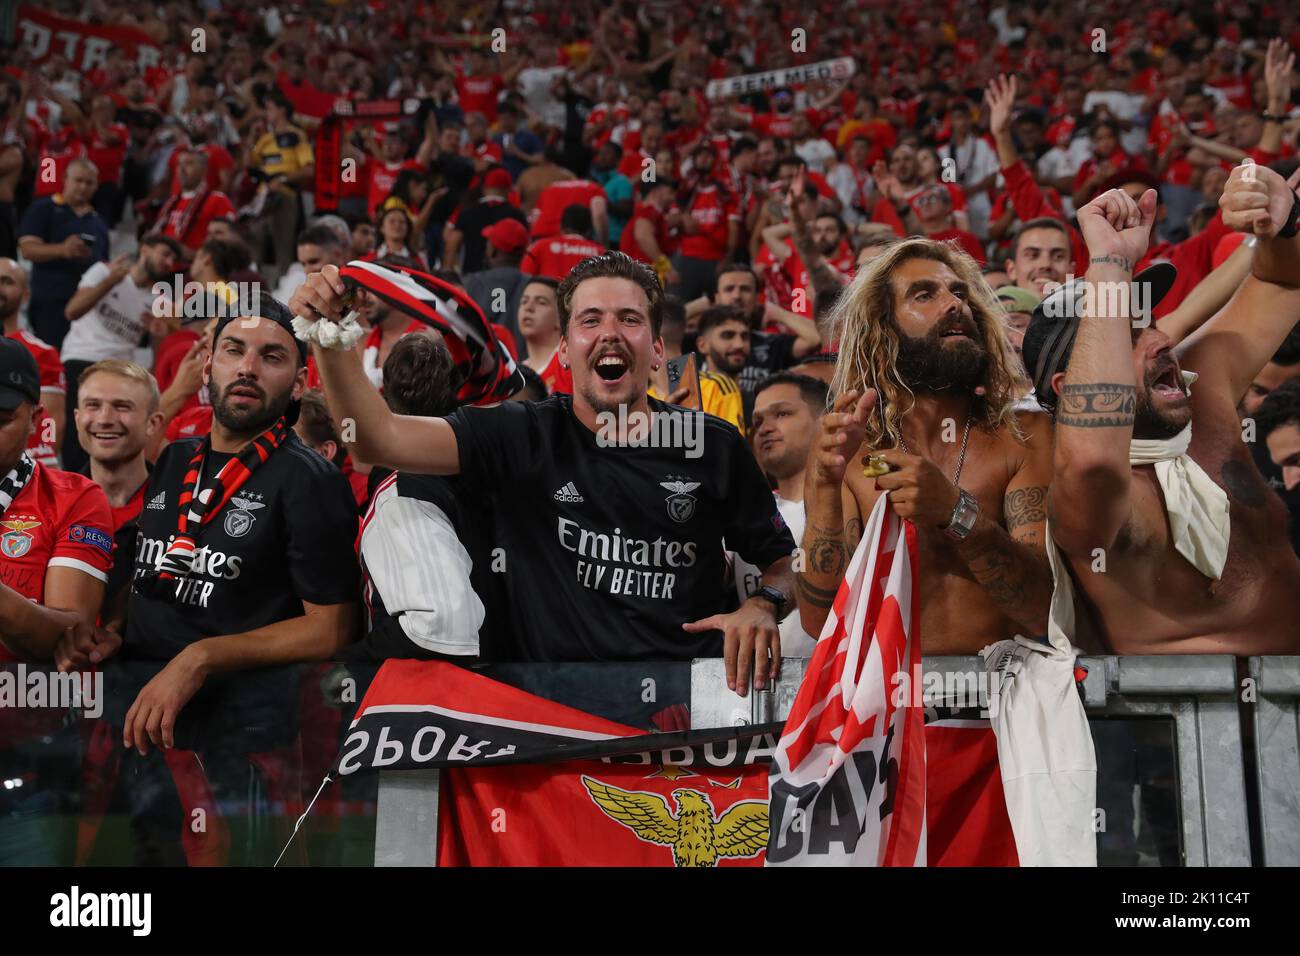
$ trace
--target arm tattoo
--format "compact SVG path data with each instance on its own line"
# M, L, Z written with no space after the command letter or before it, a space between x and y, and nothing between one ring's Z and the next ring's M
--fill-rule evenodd
M1004 506L1005 524L1007 532L1013 536L1017 528L1046 521L1046 503L1048 490L1046 485L1009 490L1004 497Z
M807 570L796 576L799 603L818 608L831 607L847 567L849 558L849 550L845 543L846 529L828 528L809 523L808 527ZM834 582L831 588L820 587L809 582L809 576L814 574L829 577Z
M843 541L838 537L824 537L819 534L812 538L808 552L808 564L811 571L820 574L842 576L847 566L848 553Z
M1127 271L1132 272L1134 267L1132 262L1128 259L1124 257L1116 255L1103 255L1090 258L1090 263L1095 264L1107 263L1116 265Z
M1026 601L1026 570L1015 559L996 543L987 541L979 543L972 543L959 550L973 576L994 602L1002 608L1007 610L1023 606Z
M838 589L838 584L835 588L829 589L820 588L809 583L805 575L801 574L796 577L797 596L799 605L819 608L832 608Z
M1113 383L1089 383L1085 384L1066 384L1062 386L1056 422L1061 425L1090 428L1113 427L1125 427L1133 425L1136 402L1136 386Z

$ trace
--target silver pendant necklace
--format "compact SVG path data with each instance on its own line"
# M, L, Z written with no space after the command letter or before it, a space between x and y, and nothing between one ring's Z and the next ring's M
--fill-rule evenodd
M964 428L962 440L952 482L954 486L958 486L964 462L969 434L973 417L969 414ZM904 453L911 454L911 453L901 435L900 428L899 447Z

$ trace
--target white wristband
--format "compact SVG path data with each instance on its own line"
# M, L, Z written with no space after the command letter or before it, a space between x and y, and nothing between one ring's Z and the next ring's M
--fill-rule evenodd
M319 345L324 348L342 351L350 351L366 332L356 320L357 311L349 311L339 323L323 318L313 322L300 316L294 316L292 323L296 337L301 340Z

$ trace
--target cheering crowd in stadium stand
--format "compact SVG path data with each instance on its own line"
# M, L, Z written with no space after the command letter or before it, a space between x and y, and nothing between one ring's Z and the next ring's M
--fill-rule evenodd
M783 656L808 655L877 496L919 526L925 652L970 655L997 638L1045 632L1055 565L1080 593L1076 644L1098 653L1295 653L1300 576L1293 519L1300 502L1300 246L1295 238L1300 111L1293 104L1300 20L1285 4L1075 8L1013 4L535 3L488 19L467 3L163 7L150 14L82 3L77 17L142 29L165 53L143 70L116 49L83 74L66 57L8 49L0 79L0 473L0 658L89 667L112 657L155 665L124 703L113 729L140 757L171 744L181 712L255 714L267 729L293 725L292 662L437 656L560 661L725 658L731 688L766 687ZM459 401L464 372L435 332L374 294L352 299L365 333L351 351L296 339L293 318L340 320L348 310L337 268L354 259L425 271L472 299L524 374L515 401L474 408ZM620 406L644 413L690 399L709 413L700 454L601 448L596 416ZM335 209L319 209L316 132L339 100L417 102L403 118L343 123ZM1059 320L1067 275L1127 285L1136 273L1150 323L1126 307L1107 326ZM843 78L710 98L709 81L849 56L857 69ZM245 749L273 781L287 780L283 734L269 731ZM669 372L693 354L700 372L693 391Z

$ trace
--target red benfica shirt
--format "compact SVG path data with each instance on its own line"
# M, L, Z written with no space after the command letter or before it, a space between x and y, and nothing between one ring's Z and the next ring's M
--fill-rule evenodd
M699 232L682 234L679 246L680 255L707 260L719 260L726 256L729 220L740 218L734 199L720 190L716 184L708 183L696 189L686 210L699 224Z
M520 271L527 275L540 275L561 281L574 266L585 259L602 254L605 249L597 243L576 234L563 234L536 240L527 250L520 265Z
M180 413L169 423L166 434L168 442L176 441L184 438L207 435L211 431L212 417L212 406L208 404L198 404L188 410Z
M588 180L562 180L551 184L542 191L531 214L531 235L534 240L556 235L561 231L560 222L564 209L571 205L589 206L591 200L597 198L606 199L606 193L599 183Z
M782 298L777 298L777 304L790 311L811 318L813 314L813 292L810 275L793 244L793 240L787 239L786 243L790 251L789 256L780 264L780 270L784 275L786 282L774 284L774 288ZM843 274L852 276L856 266L854 253L847 241L843 240L833 254L827 258L830 264ZM804 294L798 295L799 289Z
M635 235L635 223L639 220L647 220L650 224L656 241L664 254L668 254L670 249L670 237L663 213L650 203L638 202L635 207L633 215L621 233L619 247L620 251L641 262L649 263L653 261L641 246Z
M234 211L232 203L223 192L208 192L201 209L194 216L184 234L180 234L189 206L197 199L197 194L186 197L183 193L168 214L166 222L162 224L162 234L174 238L189 250L197 250L207 238L208 225L215 218L232 216Z
M49 392L61 394L66 393L66 380L64 368L58 351L27 331L20 329L5 336L22 343L36 361L42 394ZM35 460L51 468L58 468L59 462L52 442L45 439L56 434L56 430L64 427L63 423L57 423L46 411L28 441L27 447Z
M74 160L87 156L85 147L74 127L65 126L56 133L48 135L41 146L37 169L45 169L47 161L52 161L55 174L53 178L48 180L39 174L34 182L33 196L37 198L61 192L67 166Z
M558 346L544 368L540 371L539 375L548 388L550 394L560 393L567 394L573 394L573 382L571 370L560 363Z
M504 85L503 77L497 74L481 76L460 76L456 82L460 107L465 114L476 112L482 113L490 126L497 120L498 96Z
M119 183L123 164L130 140L129 129L123 123L109 123L104 129L96 127L91 130L86 142L87 157L92 161L98 170L100 183Z
M421 165L413 159L391 163L373 159L366 163L369 179L367 195L367 207L372 216L389 195L401 171L406 170L422 171Z
M52 567L69 567L83 572L102 582L107 582L113 551L113 518L108 501L102 490L88 478L74 473L48 468L38 462L30 479L0 519L0 582L36 603L43 603L47 570ZM16 660L1 645L0 661Z

